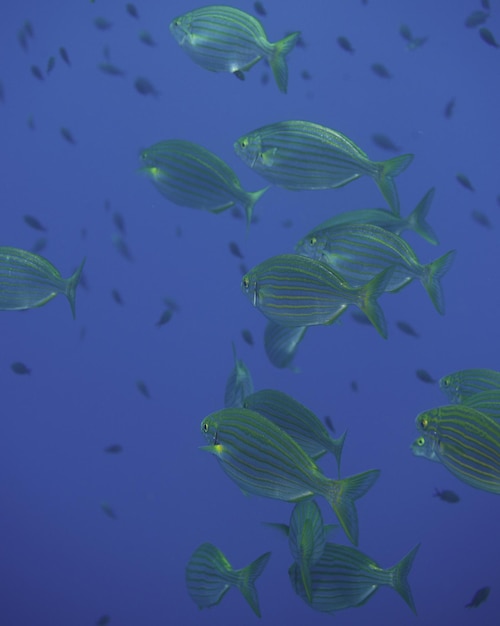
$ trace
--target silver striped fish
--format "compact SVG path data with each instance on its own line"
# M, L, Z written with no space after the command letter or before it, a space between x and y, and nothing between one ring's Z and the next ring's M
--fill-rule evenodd
M500 420L500 388L498 389L493 389L476 393L466 397L462 400L462 404L475 409L487 415L491 418L496 420Z
M187 13L172 20L170 30L175 39L193 61L205 69L215 72L231 72L241 79L245 77L244 73L263 58L267 60L271 68L280 91L286 93L288 80L287 54L293 49L299 37L299 32L292 33L275 43L270 43L259 20L251 15L233 7L218 5L211 5Z
M488 492L500 494L500 424L483 413L465 405L459 404L439 407L419 414L416 419L417 429L423 433L412 445L412 451L417 456L421 456L441 463L453 474L468 485Z
M214 154L200 145L184 140L167 140L156 143L140 153L140 158L143 164L139 171L149 177L160 193L175 204L218 214L239 204L245 210L247 227L251 221L255 205L268 188L267 187L255 192L248 192L243 189L238 178L232 169L222 160Z
M201 430L208 444L201 448L216 456L224 472L246 493L291 502L297 502L318 495L324 497L333 509L349 540L357 546L359 530L355 502L369 490L379 476L379 470L371 470L339 480L327 478L315 463L289 435L269 420L256 412L240 408L232 408L212 413L201 422Z
M76 289L80 280L85 260L84 259L73 275L68 278L63 278L55 266L43 257L28 251L12 247L0 246L0 310L23 310L43 306L61 292L68 299L74 319L76 314L75 304L76 294Z
M466 398L474 394L484 391L496 389L500 389L500 372L490 369L477 368L471 369L460 370L445 376L439 380L439 384L440 388L451 402L456 403L461 402Z
M412 247L397 234L373 224L355 223L320 230L316 229L297 244L295 252L325 263L341 274L348 283L354 287L363 285L389 266L393 268L391 279L386 287L386 291L398 291L415 279L419 280L427 292L439 314L444 314L445 307L441 279L449 269L456 254L454 250L425 265L420 263Z
M319 459L327 452L331 452L336 457L339 473L342 452L345 440L346 433L337 439L332 438L320 419L309 409L289 395L280 391L272 389L264 389L247 396L244 401L243 407L261 414L279 427L292 437L305 452L315 460Z
M260 128L240 137L234 144L235 151L245 163L273 184L293 190L307 190L338 188L365 175L373 178L392 211L399 216L400 205L394 178L405 170L414 158L412 154L403 155L381 162L371 161L366 154L354 142L338 131L308 121L292 120L277 123Z
M297 367L292 364L299 346L307 331L307 327L286 327L269 320L266 326L264 334L264 345L266 354L271 364L280 369L289 368L294 372L298 371Z
M224 400L224 404L225 408L234 407L242 407L245 398L249 395L253 393L253 382L251 374L245 363L237 357L235 345L233 341L232 345L234 361L234 365L228 378L226 384Z
M299 327L332 323L341 316L350 305L357 306L365 313L382 337L387 337L387 327L385 317L376 299L385 291L393 271L390 267L362 287L352 287L337 273L330 267L319 261L300 255L286 254L272 257L255 267L242 277L242 290L252 303L257 308L269 319L282 326Z
M258 596L254 583L263 572L271 555L270 551L265 553L249 565L241 569L233 569L226 557L217 547L210 543L204 543L197 548L190 558L186 568L186 583L189 595L201 610L218 604L231 587L235 587L239 589L256 615L261 618Z
M419 546L415 546L399 563L389 569L383 569L373 560L355 548L327 542L321 559L311 568L310 575L311 579L312 599L308 601L297 563L293 564L289 570L290 581L295 592L315 610L331 613L365 604L381 586L389 586L399 594L416 615L416 610L410 586L407 579Z

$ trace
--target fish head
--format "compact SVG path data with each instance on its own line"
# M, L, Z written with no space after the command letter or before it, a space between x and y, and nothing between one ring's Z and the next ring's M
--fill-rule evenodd
M451 402L460 402L459 385L458 381L454 375L448 375L443 377L439 381L439 385L440 389L444 392Z
M262 143L259 135L251 133L251 134L240 137L234 144L234 149L236 153L245 163L251 167L254 167L255 163L260 159L262 152Z
M218 426L215 414L211 414L204 418L201 424L201 431L207 442L211 446L218 446Z
M258 287L257 278L253 272L249 272L243 276L241 283L241 288L243 292L251 301L254 307L258 305Z
M437 438L431 435L427 435L418 437L411 445L412 453L416 456L423 457L433 461L439 462L439 459L437 455Z
M299 241L295 248L296 253L316 260L322 260L323 256L323 252L325 247L325 242L318 238L314 235L310 235Z
M191 43L192 33L192 17L191 13L187 13L173 19L170 23L169 28L171 33L176 40L181 46L187 43Z
M416 426L418 430L426 432L435 432L437 424L436 423L439 418L439 409L434 409L422 412L417 416L416 421Z

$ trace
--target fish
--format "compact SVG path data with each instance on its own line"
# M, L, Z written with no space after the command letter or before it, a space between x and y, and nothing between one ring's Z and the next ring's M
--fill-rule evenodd
M99 17L94 18L93 22L95 27L99 30L104 31L111 29L112 25L112 23L107 19L101 16L97 16Z
M175 204L218 214L239 204L245 209L247 229L250 225L255 205L268 188L267 187L255 192L248 192L243 189L235 173L227 164L214 154L200 145L185 140L168 140L157 143L142 151L140 156L143 166L140 171L148 176L160 193Z
M151 34L147 31L144 30L139 33L139 40L146 45L151 46L149 47L154 47L157 45Z
M121 232L124 236L126 233L126 227L124 215L116 211L112 213L112 220L114 225L120 233Z
M48 242L46 237L41 237L36 239L30 251L34 253L39 254L47 247Z
M158 319L155 325L158 327L160 327L166 324L171 320L173 313L171 309L167 307L162 313Z
M444 111L444 116L449 120L452 116L455 108L456 100L457 99L453 98L446 103Z
M382 133L375 133L370 136L374 144L382 149L392 152L400 152L401 150L393 141L390 137Z
M229 249L232 255L238 258L243 259L244 257L237 243L232 241L230 242L229 243Z
M405 41L410 42L413 40L413 36L411 30L409 26L405 24L401 24L400 29L399 27L399 32L401 36Z
M356 380L352 380L350 384L351 390L354 392L358 392L359 388L358 384Z
M500 372L490 369L476 368L460 370L442 377L439 381L439 387L445 394L451 403L456 403L464 402L465 399L479 392L500 389Z
M491 418L496 420L500 420L500 388L494 388L496 389L491 389L472 394L462 398L460 403L473 408L487 415Z
M433 496L438 497L442 500L449 503L456 503L460 501L460 497L454 491L450 490L440 490L436 488Z
M280 122L259 128L240 137L234 144L235 153L251 168L273 184L292 190L313 190L338 188L365 175L373 179L394 213L399 216L400 204L394 178L405 170L413 160L413 154L401 155L385 161L373 161L368 158L367 154L350 139L338 131L308 121L292 120Z
M123 447L119 444L113 444L108 446L103 450L107 453L115 454L120 453L123 451Z
M111 618L109 615L105 614L101 616L96 623L96 626L107 626L107 624L109 624L111 620Z
M380 63L372 63L371 68L372 72L381 78L385 79L389 79L393 78L392 74L389 71L386 67L386 66Z
M46 73L47 75L50 74L55 66L55 64L56 60L54 56L50 56L47 63Z
M249 369L243 361L237 357L236 348L233 341L232 346L234 365L227 379L226 384L224 398L224 404L225 408L236 407L242 407L247 396L253 393L254 387L252 377Z
M160 97L160 93L151 82L150 80L144 77L138 77L134 82L134 86L137 92L143 95L150 95L156 98Z
M335 428L331 419L328 415L324 417L324 421L327 427L331 432L335 432Z
M11 365L11 370L15 373L19 375L27 375L31 374L31 369L28 367L22 362L13 362Z
M42 232L46 232L46 227L34 216L27 214L26 213L23 217L24 222L31 228L38 231Z
M416 609L411 590L407 579L420 545L418 543L397 565L384 570L372 559L353 547L330 543L326 543L322 557L312 566L310 573L312 597L309 602L296 562L289 568L289 578L295 592L315 610L329 613L363 605L382 586L389 586L397 592L416 615Z
M72 145L76 145L76 141L74 137L69 129L65 127L61 127L60 130L61 135L68 143Z
M125 9L126 7L126 12L132 17L136 19L139 19L139 15L138 11L136 7L133 3L127 3Z
M349 53L354 54L355 50L352 45L348 38L344 36L341 36L337 37L337 42L340 48Z
M492 224L489 218L485 213L480 211L474 208L471 213L472 219L478 224L485 228L492 229Z
M419 368L415 372L418 379L425 383L433 384L437 382L435 378L431 376L427 370Z
M120 293L117 289L113 288L111 291L111 294L114 301L118 304L122 306L123 306L124 302L122 297Z
M20 29L17 34L17 38L18 42L22 49L26 52L28 51L28 39L26 33L24 29Z
M487 21L489 17L489 13L481 10L475 10L468 15L465 21L465 26L469 28L473 28L479 26Z
M465 174L459 173L457 174L456 175L456 180L465 188L471 191L475 191L475 190L472 184L469 179Z
M60 56L65 63L69 66L71 66L71 64L68 53L65 47L61 47L60 46L59 51Z
M76 315L75 301L76 297L76 291L85 262L85 257L75 272L68 278L64 279L56 268L45 258L32 252L12 247L0 246L0 310L23 310L43 306L60 293L66 296L70 305L73 319Z
M102 72L110 76L125 76L125 72L117 66L107 61L104 61L99 63L97 67Z
M202 543L194 552L187 563L185 575L187 589L190 597L200 609L207 608L216 605L221 601L228 590L232 587L238 588L256 615L261 617L258 597L255 582L262 574L272 553L266 552L249 565L241 569L233 569L226 557L217 547L210 543Z
M387 326L384 314L376 299L384 292L391 279L393 268L388 268L360 287L352 287L333 269L320 261L299 255L286 254L272 257L255 267L242 277L241 287L243 292L254 306L260 310L268 319L283 326L300 327L315 325L327 325L333 323L345 312L349 305L354 305L364 312L382 337L387 338Z
M256 1L253 6L256 13L261 16L266 16L267 12L262 2L258 1Z
M269 320L265 327L264 338L264 345L266 354L271 364L280 369L288 368L297 371L293 363L298 348L307 331L307 327L286 327Z
M419 338L420 336L418 332L408 323L402 320L399 320L395 323L399 330L400 330L405 334L412 337Z
M173 19L170 24L170 31L177 42L196 64L210 71L233 73L242 80L244 74L263 58L268 61L279 89L283 93L287 93L288 73L286 57L295 46L300 34L299 32L294 32L275 43L270 43L259 20L241 10L227 6L210 5L184 14Z
M416 419L416 427L422 434L412 445L412 451L415 456L421 456L443 464L449 471L463 482L477 489L493 493L500 494L500 424L486 415L470 407L459 404L443 406L420 413Z
M149 390L146 384L143 380L137 380L136 382L136 386L139 391L144 397L149 398L151 397L150 394Z
M364 495L373 485L379 476L380 470L373 470L338 480L327 478L312 459L291 437L275 424L258 413L242 408L231 408L218 411L205 417L201 424L201 431L207 442L202 449L216 456L223 470L240 488L243 492L284 501L295 502L317 495L325 498L333 509L349 540L357 546L359 532L355 501Z
M465 605L465 608L470 608L474 607L475 608L487 600L490 592L490 587L484 587L476 591L471 601Z
M23 26L24 31L28 37L33 39L34 37L34 29L32 24L30 20L25 20Z
M481 39L486 43L491 46L495 48L500 48L500 45L496 40L493 34L489 29L485 27L481 27L479 30L479 34Z
M252 346L254 345L254 341L253 336L250 330L246 329L242 329L241 334L241 335L244 340L248 345Z
M102 503L101 505L101 509L105 514L109 518L114 520L118 518L115 512L108 503Z
M345 442L346 432L336 439L331 437L322 422L313 412L289 395L280 391L272 389L264 389L246 396L242 404L244 408L258 413L268 419L285 432L315 461L322 457L328 452L332 453L336 459L339 473L343 447Z
M125 259L133 263L134 257L129 246L120 232L114 232L111 239L113 245L119 254Z
M361 287L388 267L394 268L391 277L384 289L391 292L398 291L416 279L422 284L437 311L443 316L446 309L441 281L450 268L457 252L452 250L431 262L426 264L420 263L412 247L398 235L378 226L371 224L354 223L315 231L297 243L295 250L298 254L325 263L338 273L353 287Z
M42 81L44 80L44 77L41 69L36 65L32 65L30 69L33 76L39 80Z
M407 217L403 217L385 209L380 208L368 209L357 209L343 212L336 215L323 222L310 231L307 236L311 236L316 232L330 228L344 226L357 223L370 224L381 227L394 233L400 235L407 230L413 231L430 243L434 245L438 245L438 238L431 226L427 221L427 218L435 192L435 188L431 188L425 194L414 209Z

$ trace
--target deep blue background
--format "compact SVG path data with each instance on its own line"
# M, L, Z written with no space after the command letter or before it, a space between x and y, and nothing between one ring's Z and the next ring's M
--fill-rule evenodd
M418 381L414 370L424 367L436 378L465 367L499 368L498 214L499 76L500 51L487 45L463 21L479 2L393 0L267 1L263 22L271 42L299 28L307 45L289 54L289 94L280 94L273 80L262 86L263 61L241 82L226 74L212 74L193 64L168 32L170 19L201 3L138 1L139 22L126 14L124 2L23 1L6 3L0 23L0 76L6 99L0 106L0 244L29 249L38 235L21 218L28 212L48 226L46 255L67 277L86 254L88 290L78 287L76 322L63 296L32 312L1 314L0 373L0 622L1 626L88 625L107 612L115 625L255 624L257 620L240 594L232 589L219 606L200 612L186 593L183 570L192 551L205 540L217 544L235 567L242 567L269 549L274 553L258 585L263 624L398 624L499 624L500 498L463 485L439 465L412 456L408 446L417 435L413 421L418 412L447 402L437 387ZM384 132L416 159L397 180L403 215L409 212L432 185L437 189L429 219L441 240L438 248L408 234L423 263L453 248L458 256L444 283L447 311L441 318L418 282L381 300L390 327L387 341L346 314L339 325L311 328L297 354L298 374L277 370L267 360L261 341L266 319L241 295L239 261L229 254L228 241L238 242L248 268L272 255L289 252L304 233L337 211L383 206L382 197L371 179L362 179L337 190L297 192L272 187L256 206L259 221L246 236L244 223L228 214L214 215L171 205L138 170L138 150L163 139L180 138L200 143L230 163L249 191L266 184L237 158L231 145L238 136L259 126L286 119L307 119L342 131L377 160L392 156L371 143L372 132ZM286 541L260 522L289 522L290 504L243 496L211 457L197 448L204 443L198 426L205 415L223 406L225 383L233 364L231 340L253 374L256 389L273 387L292 394L320 416L331 415L338 432L348 429L342 468L343 476L371 468L383 470L377 485L359 502L360 548L384 566L393 565L419 541L422 545L409 578L420 617L416 618L391 589L383 588L364 606L332 617L311 611L291 590L286 572L291 561ZM112 211L123 213L134 262L125 261L112 246ZM44 67L64 44L73 66L58 61L43 83L31 76L30 65ZM155 326L166 296L176 299L181 310L161 330ZM402 22L429 41L410 53L398 31ZM97 70L105 46L126 77L110 77ZM137 75L148 77L162 94L156 99L138 94L132 84ZM475 590L491 584L490 599L476 611L463 609ZM36 31L27 53L18 44L17 33L28 18ZM463 500L452 506L432 497L435 487L455 489ZM422 334L418 340L401 333L394 323L405 319ZM499 4L494 0L488 27L500 38ZM394 77L385 81L370 71L372 62L385 63ZM488 215L493 228L485 229L470 218L473 208ZM137 39L139 30L148 29L159 45L149 49ZM9 364L21 360L33 370L30 376L15 376ZM337 35L347 36L357 51L351 56L337 46ZM114 24L108 32L97 31L92 20L101 14ZM460 186L454 175L463 171L476 187L474 194ZM60 137L60 126L69 127L78 144L71 146ZM122 455L106 455L102 448L115 442L125 446ZM253 331L255 347L246 345L239 334L245 326ZM445 119L443 109L452 96L457 99L453 118ZM335 477L335 459L326 457L321 464L326 474ZM135 380L144 379L152 398L140 396ZM116 287L126 302L122 309L110 297ZM106 501L118 517L109 520L100 508ZM332 511L321 501L325 521L334 522ZM253 13L252 1L232 4ZM304 68L312 74L309 82L300 77Z

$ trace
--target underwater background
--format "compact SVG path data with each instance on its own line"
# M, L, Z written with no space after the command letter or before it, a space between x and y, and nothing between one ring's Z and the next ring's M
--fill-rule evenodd
M240 592L231 589L219 605L200 611L186 592L185 567L196 546L213 542L238 569L270 550L272 557L257 584L263 624L409 624L498 625L500 567L499 496L466 486L440 465L411 455L417 413L448 402L436 383L423 382L415 373L423 369L435 380L462 368L499 368L499 239L500 51L464 24L468 15L483 8L479 1L344 0L266 1L262 23L270 42L299 29L304 43L288 54L288 94L280 93L263 59L241 81L226 73L210 73L192 62L168 31L172 18L205 3L136 1L138 18L127 12L124 1L19 1L6 4L0 24L0 155L1 245L30 249L44 236L43 254L67 277L85 258L84 279L77 289L75 321L64 296L30 312L1 312L0 387L0 626L25 626L106 623L128 625L252 624L258 621ZM439 315L418 282L380 299L390 329L387 341L347 312L334 325L310 328L294 359L296 370L275 368L268 360L262 341L267 319L241 293L242 262L249 269L273 255L293 252L296 242L319 223L342 211L385 206L380 192L367 176L338 189L296 192L274 186L258 201L250 230L229 211L217 215L171 204L140 172L139 151L172 137L202 144L233 168L245 189L254 191L268 184L237 157L232 145L239 136L260 126L291 119L309 120L343 132L376 161L395 156L372 141L375 132L392 138L400 153L414 153L412 165L396 179L403 216L412 211L430 187L437 188L428 218L440 241L435 247L409 231L405 236L425 264L454 248L457 256L443 283L447 313ZM274 388L292 395L322 418L329 415L338 435L348 430L342 461L342 476L374 468L382 470L376 485L358 502L361 550L385 568L396 564L416 543L422 543L409 577L418 616L388 587L381 588L365 605L332 616L311 610L291 589L287 571L292 561L286 540L262 522L289 523L292 504L242 494L211 455L201 451L201 419L223 407L226 382L234 364L231 341L252 374L255 389ZM486 27L500 39L500 6L492 0ZM491 585L490 598L478 608L463 608L479 588ZM426 42L412 50L399 32L403 23ZM436 488L456 491L461 502L449 503L432 496ZM319 462L326 475L336 477L336 462L330 454ZM140 94L133 81L146 77L157 93ZM167 298L176 303L170 319L158 326ZM124 75L109 75L97 67L102 61L116 65ZM319 502L325 523L337 522L325 500ZM47 231L37 232L22 218L35 215ZM384 79L371 69L373 62L385 65L392 77ZM20 376L10 369L13 362L24 362L31 372ZM255 15L253 2L234 1L231 5ZM355 51L351 54L337 43L339 35L348 38ZM398 320L411 325L418 337L400 331ZM155 46L139 40L140 31L149 31ZM255 345L243 341L242 329L250 329ZM109 19L110 28L97 28L94 19ZM473 191L459 182L458 173L466 174ZM228 243L236 243L244 258L237 259ZM331 540L348 544L340 529ZM118 454L104 451L109 445L123 446ZM66 49L70 65L60 57L59 48ZM56 57L52 71L46 72L49 57Z

